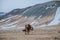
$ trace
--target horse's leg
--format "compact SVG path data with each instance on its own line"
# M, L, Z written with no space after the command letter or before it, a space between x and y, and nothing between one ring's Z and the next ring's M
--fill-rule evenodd
M33 31L33 27L31 27L32 32Z
M27 34L27 30L25 30L25 36Z
M26 30L25 33L25 35L29 35L30 30Z
M29 35L30 30L27 31L28 35Z
M28 30L28 34L29 36L29 32Z
M25 34L26 36L26 32L25 30Z

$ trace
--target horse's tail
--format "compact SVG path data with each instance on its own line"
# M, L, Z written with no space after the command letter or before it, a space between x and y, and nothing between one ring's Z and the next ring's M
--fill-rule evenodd
M25 32L27 30L24 29L21 31Z

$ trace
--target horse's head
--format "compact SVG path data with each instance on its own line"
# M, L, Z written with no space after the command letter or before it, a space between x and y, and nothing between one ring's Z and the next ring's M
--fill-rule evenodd
M25 30L33 30L33 26L32 28L30 24L26 24L25 26Z

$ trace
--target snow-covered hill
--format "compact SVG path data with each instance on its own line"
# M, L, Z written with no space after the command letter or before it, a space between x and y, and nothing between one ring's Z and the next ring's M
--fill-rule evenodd
M59 18L60 20L60 7L59 7L56 12L56 14L54 20L48 25L56 25L60 22Z
M58 21L59 22L58 20L60 17L59 18L60 14L59 12L60 10L59 6L60 8L60 1L51 1L49 2L44 3L40 4L37 4L26 8L20 9L15 9L1 17L0 24L0 29L3 29L15 27L24 27L24 25L28 23L29 24L30 24L35 27L38 27L44 25L49 25L54 24Z

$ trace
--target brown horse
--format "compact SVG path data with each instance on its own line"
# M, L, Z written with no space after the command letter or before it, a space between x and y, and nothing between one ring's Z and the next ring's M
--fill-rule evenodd
M26 33L24 34L29 34L30 30L34 31L33 30L33 26L32 28L30 24L26 24L25 27L25 29L23 31Z

